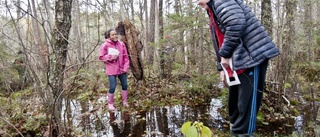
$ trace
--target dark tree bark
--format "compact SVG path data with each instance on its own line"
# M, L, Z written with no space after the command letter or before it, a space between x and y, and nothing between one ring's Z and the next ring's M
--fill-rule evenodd
M118 25L116 28L117 33L121 35L121 41L124 42L127 48L128 53L130 61L130 68L134 76L137 80L142 80L143 78L143 71L141 57L141 52L143 47L142 42L138 39L138 35L141 33L128 21L130 20L126 20L118 23Z
M52 121L51 126L55 127L51 128L51 133L49 133L53 136L58 135L65 132L63 132L63 126L59 125L61 124L61 120L60 113L62 108L63 86L64 76L64 72L66 64L67 56L67 50L69 42L68 43L70 29L71 27L71 18L72 0L56 0L55 3L55 29L53 30L53 34L52 47L54 58L52 62L53 67L52 72L53 75L52 79L52 83L50 83L52 90L54 101L52 105L53 109L52 110Z

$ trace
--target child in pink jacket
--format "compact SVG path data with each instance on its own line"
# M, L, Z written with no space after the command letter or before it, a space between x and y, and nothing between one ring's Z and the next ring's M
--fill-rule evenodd
M128 102L127 104L128 88L127 77L127 73L129 69L129 65L130 63L126 47L124 43L118 40L118 36L115 30L113 29L109 29L109 30L105 32L105 36L106 40L101 46L99 52L99 60L103 61L105 63L106 69L106 75L108 76L109 82L108 104L108 108L112 111L115 110L114 103L114 94L116 87L116 78L118 77L121 83L122 89L122 102L125 107L129 107Z

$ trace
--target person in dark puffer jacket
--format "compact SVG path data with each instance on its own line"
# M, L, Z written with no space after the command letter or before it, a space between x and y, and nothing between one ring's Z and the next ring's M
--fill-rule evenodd
M225 83L226 79L222 67L227 68L229 74L232 73L229 62L231 59L233 68L237 73L241 83L233 86L229 86L229 95L228 100L230 127L232 136L254 136L256 125L256 116L261 103L265 80L268 63L268 60L280 54L279 50L276 46L263 26L248 6L245 5L242 0L198 0L198 4L202 7L206 9L210 19L210 27L212 40L217 56L217 68L220 73L221 81Z

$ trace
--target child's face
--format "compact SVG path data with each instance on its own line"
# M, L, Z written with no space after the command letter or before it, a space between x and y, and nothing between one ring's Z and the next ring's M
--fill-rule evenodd
M114 41L114 42L118 41L118 36L116 32L117 31L111 31L110 34L110 40Z

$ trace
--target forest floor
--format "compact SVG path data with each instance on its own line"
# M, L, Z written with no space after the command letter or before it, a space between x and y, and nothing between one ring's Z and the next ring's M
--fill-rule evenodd
M147 110L155 106L162 107L166 106L183 105L194 107L200 104L207 104L213 98L218 98L222 99L223 106L227 106L227 96L228 92L226 88L221 89L213 83L219 83L216 77L209 75L174 75L170 78L166 79L161 79L155 76L149 76L142 81L137 81L131 76L129 76L129 103L135 107L130 108L136 111L140 111ZM303 136L316 136L320 131L319 125L320 119L319 113L320 97L320 91L315 89L304 92L295 92L287 90L286 94L282 94L271 84L267 84L266 89L257 122L258 122L257 132L264 133L272 133L276 132L280 135L295 136L300 136L291 132L286 128L295 126L293 119L298 116L303 116ZM22 133L42 133L48 127L48 123L45 110L45 105L39 103L44 101L34 99L41 97L31 88L17 92L8 94L2 94L0 97L0 118L2 118L0 125L0 135L14 133L17 135L18 131ZM97 95L107 93L108 89L107 78L99 72L96 73L88 73L74 80L74 83L69 83L65 92L69 97L79 100L95 100ZM220 113L224 119L228 119L228 113L226 107L219 109ZM229 133L219 131L215 130L213 134L221 136L229 136ZM224 128L229 128L226 124Z

